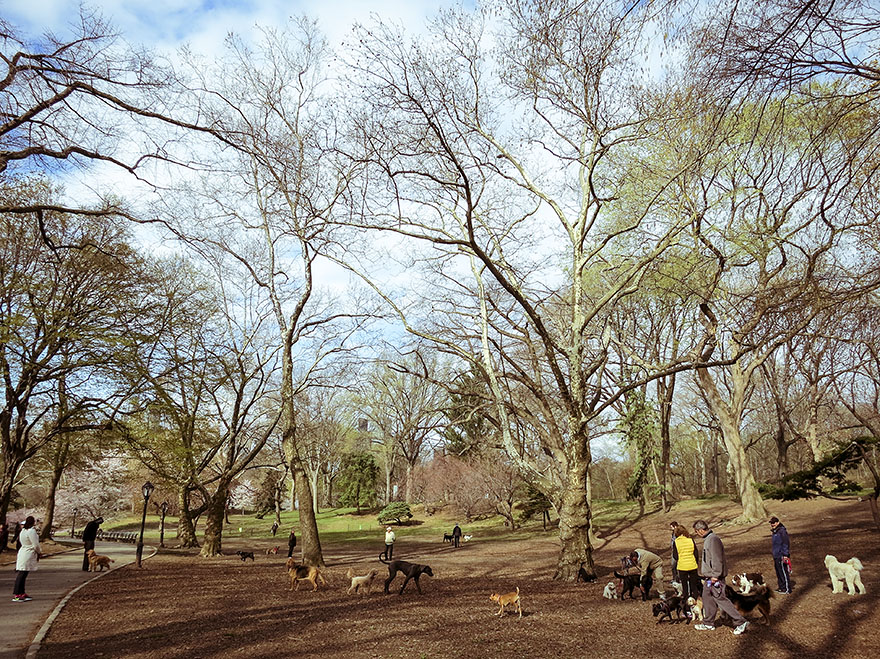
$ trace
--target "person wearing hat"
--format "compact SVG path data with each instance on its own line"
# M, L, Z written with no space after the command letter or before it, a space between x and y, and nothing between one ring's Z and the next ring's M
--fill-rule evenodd
M784 594L791 594L792 590L791 577L790 544L790 540L788 532L775 515L768 520L772 530L771 540L772 542L772 552L778 585L777 593Z
M396 537L394 532L391 526L386 527L385 540L385 547L384 558L388 561L392 560L393 550L393 545Z
M83 571L89 571L89 560L88 551L94 549L99 527L103 523L104 519L100 516L89 522L85 527L82 533L82 537L84 548L84 552L82 568Z

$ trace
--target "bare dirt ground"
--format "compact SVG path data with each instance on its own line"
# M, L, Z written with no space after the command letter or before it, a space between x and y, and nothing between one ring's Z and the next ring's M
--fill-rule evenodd
M378 567L382 580L388 572L376 559L381 543L369 551L352 551L343 545L323 547L331 583L317 592L289 590L283 555L265 556L269 541L254 546L256 561L243 563L234 555L207 560L185 555L160 554L146 563L147 569L123 568L79 590L58 617L37 656L43 659L78 657L277 657L288 656L359 657L666 657L854 659L880 656L878 596L880 589L880 534L874 531L867 502L768 502L769 513L778 515L792 534L795 593L774 597L769 627L753 621L746 634L736 638L728 628L697 632L692 625L655 624L650 602L606 600L601 593L621 555L636 547L645 547L669 558L668 524L673 518L690 527L694 519L705 517L724 541L732 571L760 571L775 588L768 523L740 527L721 522L738 514L736 505L715 502L627 520L615 528L598 528L603 540L595 553L599 583L563 584L552 580L559 545L553 532L531 541L482 542L477 538L455 550L445 543L418 544L407 540L405 528L398 535L395 557L431 564L436 578L423 577L421 597L411 583L402 596L382 594L381 581L370 596L347 596L346 570L351 566L359 574ZM844 560L856 555L866 565L862 575L868 595L833 594L823 560L827 553ZM525 615L497 617L489 593L519 586ZM226 552L246 547L224 546Z

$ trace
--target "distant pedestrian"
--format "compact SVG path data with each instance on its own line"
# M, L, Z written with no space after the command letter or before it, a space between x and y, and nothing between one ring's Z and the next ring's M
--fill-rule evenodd
M676 521L670 522L671 540L671 548L673 552L673 558L671 568L672 582L681 582L679 575L674 555L676 539L676 530L681 526Z
M393 552L393 547L396 537L396 536L391 526L386 527L385 540L385 547L384 556L385 560L390 561L392 560Z
M279 524L277 520L273 522L271 529L271 533L274 538L280 525Z
M295 534L295 530L292 528L289 535L288 544L289 551L288 552L288 558L292 557L294 549L296 546L297 542Z
M3 523L0 527L0 554L8 548L9 536L9 528L7 523Z
M89 571L89 562L88 551L94 549L99 528L103 521L103 517L99 516L87 524L84 528L82 535L84 550L82 569L84 571Z
M662 569L662 558L656 554L645 549L640 548L632 551L629 557L636 565L640 571L641 581L640 586L646 598L650 598L650 591L655 581L659 582L661 589L663 580Z
M460 544L462 533L460 526L456 524L453 530L452 535L453 535L454 547L459 548Z
M727 597L725 580L727 573L727 566L723 544L720 538L710 529L705 521L699 520L693 523L694 532L703 540L703 548L701 566L702 575L705 579L702 593L703 613L703 621L695 625L694 629L703 631L715 629L715 618L719 608L731 618L735 627L734 634L739 635L746 631L748 623Z
M37 570L39 560L42 556L38 534L34 527L35 521L34 516L28 516L25 521L19 539L22 545L18 552L16 566L16 577L12 597L12 602L21 602L33 600L25 591L26 580L29 572Z
M790 538L786 528L777 517L773 516L769 521L772 531L772 552L778 585L777 593L784 594L788 594L792 593L790 550Z
M19 550L21 547L20 536L22 529L23 531L23 526L24 522L22 521L16 523L15 530L13 537L13 543L15 546L16 550Z
M701 596L702 591L698 569L698 559L696 543L690 536L685 527L678 525L676 531L676 539L673 545L673 563L677 572L682 588L682 597L686 601L688 597L696 598Z

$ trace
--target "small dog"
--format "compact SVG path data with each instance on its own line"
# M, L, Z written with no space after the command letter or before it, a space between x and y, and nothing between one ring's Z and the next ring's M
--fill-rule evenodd
M350 594L356 593L361 594L365 591L366 595L370 593L371 587L374 580L378 574L378 570L371 569L368 574L361 576L354 575L350 568L345 575L351 580L351 585L347 592Z
M275 555L277 554L279 550L279 546L275 546L266 550L266 555Z
M452 542L453 540L453 535L444 533L443 538L443 542Z
M741 594L745 595L752 594L760 586L765 585L763 577L761 573L741 573L733 575L732 580L733 585Z
M840 562L833 555L826 555L824 562L830 576L832 583L832 593L842 593L844 580L848 589L849 595L856 595L856 588L860 594L865 594L866 590L859 573L864 568L861 562L858 558L854 557L844 563Z
M603 591L603 597L607 599L618 599L618 594L617 583L613 581L607 583Z
M388 565L389 575L384 584L384 593L389 595L389 585L395 579L398 572L401 572L406 576L399 593L401 596L410 579L415 582L419 594L422 594L419 583L419 577L424 574L433 578L434 575L430 566L417 564L400 560L386 561L380 553L379 560Z
M586 583L594 583L598 581L597 575L590 575L582 564L579 568L576 579L576 583L582 581Z
M255 560L254 552L248 551L236 551L235 553L239 556L242 562L245 562L248 558L253 561Z
M725 586L728 599L732 602L736 609L744 616L756 609L762 616L762 622L769 626L770 618L770 600L773 596L772 590L766 586L758 586L754 592L748 595L743 595L730 586Z
M655 603L652 607L654 617L658 617L657 624L662 623L663 619L668 617L670 623L678 623L684 621L687 625L691 621L687 615L687 611L681 597L677 596L673 596L659 602ZM671 617L674 612L676 616L675 620Z
M290 590L298 590L298 585L300 581L309 581L313 586L313 591L318 590L318 580L323 585L327 585L326 579L324 578L323 573L319 568L312 566L298 564L294 562L290 562L294 559L288 559L287 563L290 581Z
M688 597L687 603L692 619L696 622L701 622L703 619L703 614L702 599L700 598Z
M642 602L647 599L647 593L640 588L640 575L636 574L622 574L614 570L614 576L620 580L621 584L621 590L620 599L623 600L628 593L631 599L635 599L633 592L636 588L640 590Z
M89 571L103 571L104 568L110 569L110 563L116 562L108 556L102 555L98 555L94 550L90 549L85 553L88 557Z
M467 542L468 541L471 539L472 539L473 535L471 534L467 534L463 536L463 541Z
M494 615L502 616L504 612L504 607L509 604L513 605L518 613L520 618L522 617L521 601L519 588L516 586L516 591L502 594L494 593L490 595L489 599L499 604L499 612Z

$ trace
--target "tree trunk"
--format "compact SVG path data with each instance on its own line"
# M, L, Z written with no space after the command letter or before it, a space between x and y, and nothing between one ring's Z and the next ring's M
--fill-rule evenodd
M45 510L43 524L39 539L42 541L46 541L50 539L54 518L57 488L64 470L64 465L62 461L62 464L55 464L46 497Z
M203 544L200 553L200 557L214 557L222 554L222 541L223 525L228 497L228 483L222 482L218 485L218 489L210 500L206 510L206 520Z
M325 563L323 558L321 545L317 527L316 516L312 504L313 499L307 475L300 465L291 465L291 472L297 485L297 490L300 494L299 509L302 555L303 564L318 567L324 567Z
M312 491L312 495L313 509L315 514L319 514L318 485L319 473L317 470L311 473L310 480L311 480L310 487Z
M193 522L189 504L189 496L186 488L180 488L178 495L178 504L179 510L177 530L177 534L179 541L181 547L199 547Z
M563 581L574 582L577 578L579 569L583 567L589 576L595 576L595 569L589 537L591 521L591 513L585 485L589 461L581 457L576 463L568 465L566 476L567 480L559 508L559 538L562 544L554 578Z
M414 478L413 473L414 471L412 462L408 462L407 465L406 479L405 494L405 501L408 505L412 503L413 479Z

